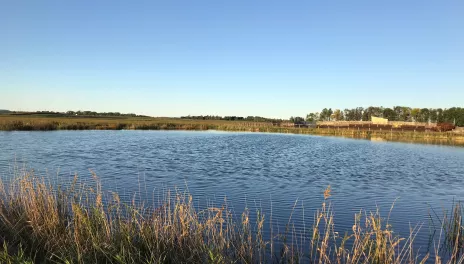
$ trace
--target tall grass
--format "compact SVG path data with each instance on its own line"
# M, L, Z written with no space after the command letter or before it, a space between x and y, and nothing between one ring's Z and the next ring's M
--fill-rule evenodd
M396 141L416 143L441 144L464 146L464 135L456 133L448 132L378 131L354 130L353 129L311 128L277 127L265 122L248 122L216 120L193 120L166 118L134 118L130 117L112 118L93 118L71 117L66 118L58 117L50 117L18 116L0 115L0 131L40 131L63 130L207 130L240 131L282 133L304 134L334 136L338 136L363 139L379 139L391 141Z
M282 232L265 239L263 233L270 219L259 210L253 218L250 211L246 210L236 217L225 202L221 207L210 207L200 210L195 208L191 195L178 193L167 193L163 201L157 207L149 207L135 201L123 203L117 193L103 192L99 179L94 174L94 183L90 185L79 183L77 176L66 187L53 185L43 178L36 177L32 171L24 171L13 179L0 182L0 240L5 244L0 256L1 263L423 263L427 261L441 263L445 260L439 256L439 249L435 259L428 259L429 255L419 256L414 246L414 239L419 229L412 229L408 238L395 235L389 222L380 216L378 211L373 213L361 212L355 215L352 229L342 236L336 232L334 215L330 199L330 187L324 193L324 201L314 217L314 222L310 232L299 234L293 227L290 219ZM452 256L445 262L452 263L462 263L461 249L463 240L461 219L462 211L456 207L453 211L452 218L443 218L443 231L452 243Z

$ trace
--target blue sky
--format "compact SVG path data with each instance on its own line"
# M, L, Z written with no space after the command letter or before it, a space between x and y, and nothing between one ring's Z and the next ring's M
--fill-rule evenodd
M406 105L414 107L437 107L464 106L464 1L417 1L216 1L12 1L2 1L0 12L0 109L25 110L84 110L132 112L157 116L204 115L255 115L286 118L319 110L324 107L343 108L374 105L381 106Z

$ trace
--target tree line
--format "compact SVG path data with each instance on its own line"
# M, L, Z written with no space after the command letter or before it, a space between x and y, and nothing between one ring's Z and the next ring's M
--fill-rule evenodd
M222 116L208 115L202 116L204 115L197 116L193 116L187 115L189 116L181 116L181 119L185 119L204 120L217 120L238 121L259 122L282 122L285 120L281 119L268 118L257 116L249 116L245 117L239 116Z
M443 123L449 123L458 126L464 126L464 108L458 107L453 107L445 109L439 108L414 108L402 106L395 106L391 108L370 106L366 108L359 107L343 110L339 109L325 108L320 111L307 114L305 118L297 116L295 117L290 117L289 121L295 123L322 121L370 121L372 116L385 118L391 121L418 122ZM82 111L72 111L62 112L46 111L24 112L1 110L0 113L7 114L27 115L29 114L67 116L84 116L107 117L111 116L116 117L148 117L144 115L139 115L132 113L108 112ZM265 122L280 123L288 120L255 116L249 116L245 117L239 116L227 116L209 115L189 116L181 116L181 119L208 120L246 121L251 122Z
M84 111L69 111L65 112L47 111L35 111L31 112L15 111L7 111L9 112L4 112L9 114L24 115L46 115L51 116L49 115L58 116L85 116L106 117L146 117L148 116L133 114L135 113L130 113L110 112L106 112Z
M342 110L340 109L324 108L319 112L309 113L304 120L302 117L291 117L290 120L296 123L304 121L310 122L319 121L370 121L372 116L385 118L391 121L418 122L443 123L450 123L459 126L464 126L464 108L454 107L446 109L438 108L414 108L402 106L395 106L392 108L377 107L371 106L366 108L360 107Z
M72 115L77 116L119 116L132 117L136 117L141 116L134 113L129 113L111 112L104 112L86 111L67 111L66 114L72 116Z

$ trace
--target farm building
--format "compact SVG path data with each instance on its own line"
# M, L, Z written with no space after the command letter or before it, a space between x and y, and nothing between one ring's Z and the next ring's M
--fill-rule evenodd
M388 124L388 119L379 117L371 116L372 125L373 124Z

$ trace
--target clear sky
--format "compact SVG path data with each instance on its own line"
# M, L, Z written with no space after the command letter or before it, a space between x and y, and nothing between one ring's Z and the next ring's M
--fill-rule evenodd
M2 0L0 7L0 109L21 110L83 110L132 112L157 116L204 115L255 115L286 118L320 110L324 107L338 108L405 105L413 107L437 107L464 106L464 1L433 0L353 1L263 1L136 1L40 1Z

